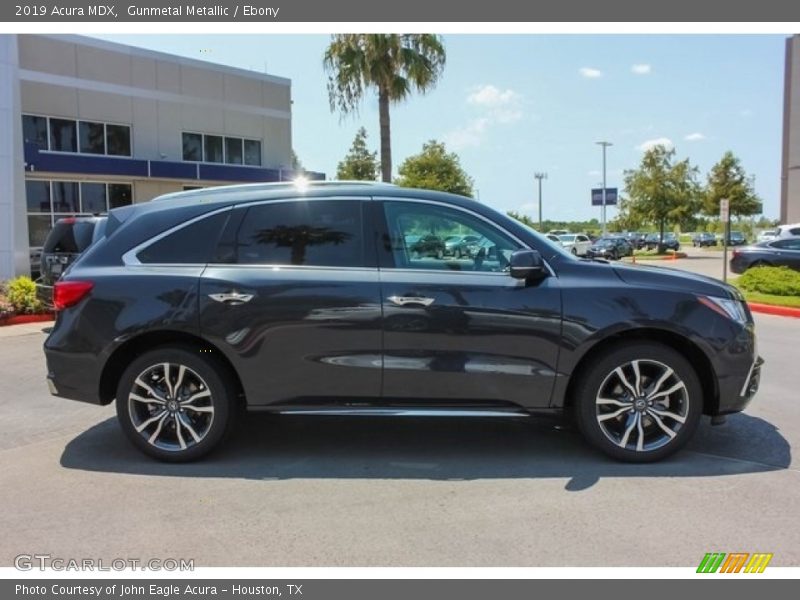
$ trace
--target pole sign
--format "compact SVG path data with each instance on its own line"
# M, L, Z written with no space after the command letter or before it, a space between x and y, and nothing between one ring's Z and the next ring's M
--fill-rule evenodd
M593 188L591 191L592 206L603 206L603 188ZM618 192L618 188L606 188L606 206L617 205Z
M726 223L729 219L729 199L720 199L720 220Z

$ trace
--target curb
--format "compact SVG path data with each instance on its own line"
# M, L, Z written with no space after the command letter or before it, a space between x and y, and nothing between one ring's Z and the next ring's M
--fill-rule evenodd
M757 303L748 302L748 306L752 312L788 317L800 318L800 308L788 307Z
M0 327L42 322L54 321L55 317L51 312L47 314L19 315L6 318L7 319L0 320Z
M641 262L662 261L671 261L686 258L689 256L683 252L678 252L668 255L658 256L638 257L638 260L635 256L629 257L624 257L626 262L635 263Z

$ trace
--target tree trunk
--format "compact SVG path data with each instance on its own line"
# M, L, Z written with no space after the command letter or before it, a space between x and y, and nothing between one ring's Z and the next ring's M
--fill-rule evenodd
M392 175L391 141L390 130L389 95L387 90L379 89L379 111L380 133L380 144L381 162L382 182L391 183Z

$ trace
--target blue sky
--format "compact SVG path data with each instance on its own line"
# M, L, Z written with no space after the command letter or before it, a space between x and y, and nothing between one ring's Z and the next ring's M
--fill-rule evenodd
M537 215L536 170L549 173L543 187L544 218L569 220L599 217L599 209L590 207L590 190L601 182L601 150L594 142L605 139L615 144L608 150L608 185L622 187L622 170L636 167L646 144L664 140L675 146L679 160L688 156L701 170L701 179L727 149L738 155L755 182L767 216L777 218L779 202L785 36L767 35L446 35L447 65L440 84L425 96L416 95L391 110L394 168L431 138L443 140L461 156L462 165L473 178L481 200L498 209ZM106 35L105 39L292 78L294 147L305 167L333 175L360 125L366 126L372 148L378 147L377 100L367 95L358 116L343 119L330 112L321 60L329 35Z

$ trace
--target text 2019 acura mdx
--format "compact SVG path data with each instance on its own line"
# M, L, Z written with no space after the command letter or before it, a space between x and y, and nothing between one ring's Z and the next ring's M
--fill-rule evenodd
M243 410L319 414L419 414L422 410L456 415L570 413L588 441L615 458L637 462L661 459L682 447L694 433L702 414L721 415L743 410L757 390L760 370L752 317L738 290L719 281L676 271L577 258L516 221L470 198L379 184L330 184L301 185L258 184L191 191L111 211L104 236L79 258L54 288L57 321L45 344L49 384L53 395L100 404L115 402L122 430L139 449L156 458L174 461L196 459L222 442ZM405 240L470 234L484 241L475 253L459 257L413 253Z

